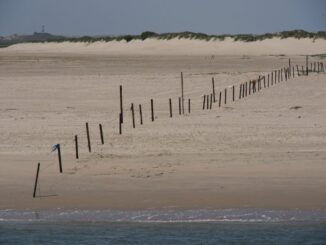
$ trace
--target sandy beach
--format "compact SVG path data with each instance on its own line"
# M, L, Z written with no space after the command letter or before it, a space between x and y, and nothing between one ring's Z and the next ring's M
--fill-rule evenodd
M17 44L0 50L0 209L38 209L61 208L104 209L199 209L242 208L290 209L326 209L326 88L325 73L312 73L307 76L298 76L263 89L258 93L239 100L239 84L269 74L273 71L288 66L289 57L293 65L305 65L305 55L311 55L309 62L326 62L322 54L326 54L326 40L294 39L274 39L250 43L226 41L211 41L179 40L161 41L148 39L144 42L76 43ZM211 80L214 76L216 93L228 88L227 104L222 104L221 109L216 102L211 110L202 110L202 95L212 93ZM184 117L178 115L178 98L180 94L180 71L184 73L185 99L191 98L191 114L186 110ZM118 132L119 96L119 85L123 85L124 107L124 120L122 136ZM52 146L61 143L63 167L63 174L59 174L57 152L51 152ZM37 198L32 198L37 162L41 163ZM88 153L85 126L86 121L90 126L92 152ZM130 104L135 103L136 113L136 129L132 128ZM78 135L80 159L75 159L74 135ZM151 123L150 112L150 99L154 99L155 121ZM105 145L100 144L99 123L103 125ZM138 104L142 104L144 124L139 123ZM236 85L236 101L231 100L231 85ZM173 118L169 118L169 97L173 105Z

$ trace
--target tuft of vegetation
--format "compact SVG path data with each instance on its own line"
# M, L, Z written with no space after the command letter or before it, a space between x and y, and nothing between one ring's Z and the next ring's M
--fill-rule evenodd
M17 38L9 41L8 40L0 39L0 48L9 46L16 43L41 42L80 42L91 43L101 41L105 42L116 41L121 41L130 42L134 40L140 40L153 39L164 40L179 39L202 40L209 41L214 40L218 40L222 41L227 38L231 38L235 41L252 42L265 40L267 39L278 38L282 39L291 38L299 39L304 38L309 38L314 40L319 39L326 39L326 31L313 32L309 32L302 30L293 30L291 31L286 31L274 33L267 33L259 35L249 34L240 34L234 35L230 34L216 35L210 35L203 33L198 33L186 31L187 32L171 33L163 33L159 34L151 31L144 32L139 35L106 36L90 36L72 37L56 36L46 33L35 33L29 36L17 36Z

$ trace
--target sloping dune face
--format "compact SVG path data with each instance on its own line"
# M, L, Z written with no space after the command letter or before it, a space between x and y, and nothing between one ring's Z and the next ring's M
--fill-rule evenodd
M52 53L50 52L67 53L84 53L107 54L113 54L158 55L278 55L315 54L326 53L326 40L322 39L296 39L292 38L282 39L276 38L270 39L266 39L262 41L249 42L235 41L231 38L227 38L223 41L215 40L210 41L183 39L162 40L152 39L147 39L143 41L135 40L127 43L126 41L96 42L92 43L74 43L70 42L56 43L45 43L19 44L8 47L8 51L33 52Z

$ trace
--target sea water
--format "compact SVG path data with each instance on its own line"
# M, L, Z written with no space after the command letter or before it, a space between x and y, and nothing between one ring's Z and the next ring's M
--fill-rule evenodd
M133 211L99 210L65 210L58 209L41 211L29 210L22 211L8 210L0 210L0 244L289 244L326 244L326 211L275 210L245 209L210 210L155 210Z

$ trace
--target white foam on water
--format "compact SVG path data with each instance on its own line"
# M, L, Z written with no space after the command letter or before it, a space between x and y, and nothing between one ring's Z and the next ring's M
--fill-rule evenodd
M89 222L126 222L149 223L164 223L215 222L261 223L294 222L326 222L326 211L324 211L281 210L247 209L243 209L199 210L134 210L128 211L106 210L68 210L57 209L53 210L0 210L0 222Z

